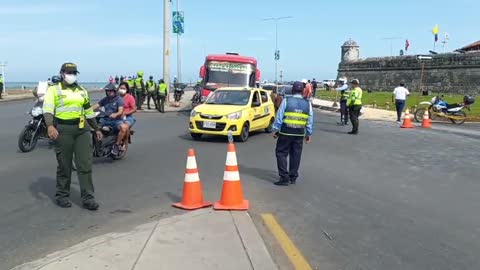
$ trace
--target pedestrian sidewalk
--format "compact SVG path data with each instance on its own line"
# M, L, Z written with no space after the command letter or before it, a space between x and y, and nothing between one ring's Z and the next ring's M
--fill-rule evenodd
M188 111L192 109L192 107L191 100L196 91L192 91L186 90L188 91L185 91L183 96L178 105L179 106L175 106L174 97L173 93L170 93L169 96L168 101L166 101L165 108L165 112L175 112ZM137 112L142 113L158 113L158 110L154 110L155 106L153 101L150 102L151 106L152 109L148 109L147 100L145 97L145 101L142 106L143 110Z
M396 122L396 112L381 109L377 109L363 106L361 112L360 119L373 120L377 120L391 122ZM333 107L334 102L325 100L318 99L314 98L311 104L316 108L320 108L318 109L325 110L335 112L339 111L339 104L337 101L337 106Z
M278 269L271 257L248 212L215 211L210 209L201 209L185 214L164 219L140 226L127 233L113 233L91 239L70 248L49 255L37 261L28 263L17 267L11 270L96 270L100 269L131 270L153 270L194 269L199 270L222 269L243 270L250 269L269 270Z
M0 99L0 103L12 101L19 100L23 100L32 99L33 101L34 97L33 95L30 91L30 93L20 94L9 94L5 96L1 96L4 98Z

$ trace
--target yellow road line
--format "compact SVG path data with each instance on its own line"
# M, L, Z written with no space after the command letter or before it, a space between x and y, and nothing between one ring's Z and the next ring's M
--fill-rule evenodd
M279 243L281 247L295 268L295 269L306 270L312 270L312 268L306 260L300 251L290 239L287 234L280 225L272 214L269 213L261 214L261 215L266 225Z

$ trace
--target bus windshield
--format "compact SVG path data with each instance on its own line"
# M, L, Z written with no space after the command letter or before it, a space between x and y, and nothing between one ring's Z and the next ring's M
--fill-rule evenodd
M205 81L205 88L207 89L214 90L221 87L253 87L255 83L255 66L251 64L243 63L238 63L215 61L211 61L207 63L207 71Z

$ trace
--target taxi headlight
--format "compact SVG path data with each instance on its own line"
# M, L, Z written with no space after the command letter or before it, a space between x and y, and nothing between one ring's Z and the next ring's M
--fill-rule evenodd
M43 109L40 107L34 107L31 111L31 115L34 117L36 117L42 114L43 113Z
M232 120L237 120L241 118L242 114L242 112L240 111L238 112L232 113L227 115L227 119Z
M192 108L190 115L190 117L195 117L197 114L197 112L193 109Z

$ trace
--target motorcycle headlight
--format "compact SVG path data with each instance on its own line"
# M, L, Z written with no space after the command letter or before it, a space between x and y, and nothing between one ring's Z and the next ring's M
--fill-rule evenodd
M193 109L192 108L190 115L190 117L195 117L197 114L197 112Z
M36 117L42 114L43 113L43 109L40 107L34 107L31 112L31 115L34 117Z
M238 112L232 113L227 115L227 119L232 120L237 120L241 118L242 114L242 112L240 111Z

